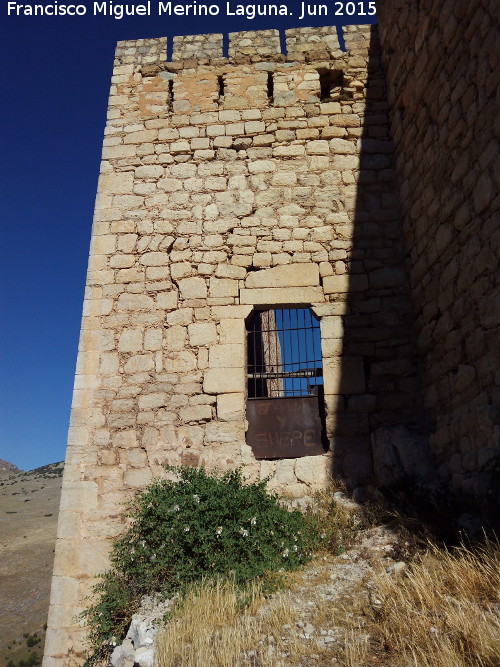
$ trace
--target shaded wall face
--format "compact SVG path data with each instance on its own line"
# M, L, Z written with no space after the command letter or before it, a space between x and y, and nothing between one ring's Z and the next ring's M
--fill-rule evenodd
M500 303L498 257L500 241L499 204L500 162L497 138L500 115L499 89L498 4L495 0L398 2L378 2L380 35L387 78L407 247L410 260L410 278L419 334L418 344L425 361L425 401L435 421L430 444L442 463L441 469L457 487L474 492L485 492L481 468L498 453L500 413L498 391Z
M222 58L221 35L175 37L172 62L165 62L165 39L128 41L117 45L94 221L62 495L44 665L81 665L84 632L74 621L97 574L106 569L109 544L123 529L123 506L154 477L166 474L162 464L204 465L222 470L242 465L247 478L268 480L269 488L297 495L325 486L332 471L359 480L372 476L371 433L381 425L414 421L418 396L407 287L400 234L400 215L387 118L384 77L370 27L349 26L344 34L348 53L340 52L334 28L287 30L288 54L280 55L277 31L230 35L229 58ZM324 417L330 452L314 456L257 461L245 440L246 378L245 318L255 309L275 306L310 306L320 322L324 384Z

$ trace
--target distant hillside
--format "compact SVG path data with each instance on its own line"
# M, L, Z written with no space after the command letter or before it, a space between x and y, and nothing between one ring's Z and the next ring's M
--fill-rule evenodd
M19 468L13 464L7 461L0 459L0 471L19 471Z
M38 658L42 655L47 616L62 476L64 462L53 463L30 471L23 471L5 461L0 461L0 665L5 665L11 660L16 667L21 659L26 660L31 652Z

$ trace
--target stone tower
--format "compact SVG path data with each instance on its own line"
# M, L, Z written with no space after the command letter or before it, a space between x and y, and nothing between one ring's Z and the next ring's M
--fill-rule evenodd
M462 85L464 61L454 61L464 26L441 24L441 1L417 3L380 3L382 50L375 26L344 27L345 52L340 50L335 27L293 29L285 32L286 56L280 50L280 35L273 30L230 34L228 56L223 58L223 35L174 37L172 61L166 62L166 39L127 41L117 45L95 212L61 504L44 667L81 665L84 632L75 619L98 573L106 569L110 542L123 530L123 505L169 463L224 469L241 465L249 479L269 478L269 488L299 496L324 485L332 472L357 483L373 478L373 445L394 429L414 433L426 423L441 472L462 488L477 484L477 466L495 453L494 360L495 317L485 303L494 292L493 244L495 236L494 152L490 144L493 117L494 55L484 53L494 28L492 1L445 2L442 11L451 21L454 6L479 30L473 57L486 63L475 99ZM286 344L275 326L256 348L249 349L248 324L260 311L259 322L279 322L281 310L306 311L320 330L320 384L307 386L319 409L321 439L309 425L277 426L280 419L257 422L257 436L267 444L263 454L249 436L256 406L249 391L259 355L263 360L260 387L286 387ZM424 359L424 392L420 390L416 349ZM464 275L472 257L476 277L469 291ZM454 146L463 136L472 137L462 153ZM294 446L286 454L272 448L289 441ZM417 319L418 347L414 343L413 299ZM424 96L426 79L438 106ZM405 272L404 228L411 280ZM276 408L267 395L260 413ZM461 112L473 126L472 134L464 129ZM425 422L421 396L432 420ZM307 369L288 373L309 378ZM397 146L395 163L390 125ZM464 79L472 86L474 69ZM441 153L431 150L438 139Z

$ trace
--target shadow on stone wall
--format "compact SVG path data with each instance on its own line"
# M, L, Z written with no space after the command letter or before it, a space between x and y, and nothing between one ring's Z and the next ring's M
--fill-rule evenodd
M389 121L385 77L381 62L377 26L372 26L368 57L368 76L365 111L361 121L359 181L350 213L354 222L352 245L348 267L349 275L342 349L340 391L335 419L333 445L333 474L344 478L349 486L355 486L362 480L372 479L380 485L388 485L411 473L424 476L431 475L425 435L427 425L424 413L416 347L410 289L406 272L398 183L395 169Z

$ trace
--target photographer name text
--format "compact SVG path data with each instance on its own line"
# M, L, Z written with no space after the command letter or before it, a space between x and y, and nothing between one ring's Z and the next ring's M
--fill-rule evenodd
M88 15L109 17L119 20L125 17L138 16L216 16L220 15L244 17L249 20L262 16L296 16L300 20L310 16L329 16L333 17L360 16L374 16L376 12L375 1L333 2L322 4L301 1L293 4L293 9L287 4L272 4L268 3L242 4L231 2L206 4L194 0L190 3L160 2L154 3L150 0L141 4L119 4L111 2L94 2L90 5L82 4L63 4L56 1L46 4L23 4L7 1L7 16L79 17Z

